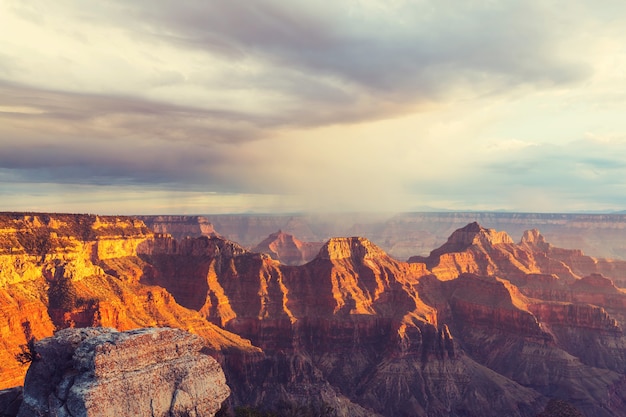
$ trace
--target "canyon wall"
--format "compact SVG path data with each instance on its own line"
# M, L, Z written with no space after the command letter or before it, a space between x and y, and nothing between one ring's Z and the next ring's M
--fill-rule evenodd
M202 337L203 348L221 363L230 389L229 406L252 405L271 412L295 405L340 416L537 416L552 398L569 402L586 416L625 416L626 342L622 326L626 319L625 262L586 256L581 250L558 248L537 230L528 230L517 243L509 234L473 223L452 232L446 241L425 256L415 256L408 262L397 261L372 241L363 237L328 238L311 261L291 266L216 235L177 239L168 234L151 232L138 219L91 216L8 214L1 216L2 255L0 329L2 333L2 388L20 384L26 367L18 359L30 340L50 336L54 328L104 326L126 330L141 327L168 326L188 330Z
M189 330L205 338L208 345L216 352L225 347L238 347L255 350L249 342L210 323L200 314L179 305L171 294L161 287L151 287L140 283L142 277L153 269L137 256L137 249L153 239L153 233L141 222L133 218L108 216L27 214L7 213L0 216L0 389L22 384L28 365L21 359L28 342L51 336L55 330L70 327L103 326L124 330L154 326L170 326Z
M230 250L228 242L218 238L204 240L207 250L186 251L184 260L166 251L145 255L146 262L161 266L151 282L174 291L181 286L181 272L189 265L205 265L201 277L194 279L193 271L184 274L187 297L182 293L180 302L192 308L192 287L205 293L205 304L194 304L209 320L247 338L262 349L271 373L242 372L227 361L226 372L234 386L257 387L261 389L234 390L234 400L270 406L278 401L295 398L293 394L302 390L320 396L325 383L358 406L382 415L536 415L554 393L571 391L577 394L568 399L589 415L620 415L621 409L613 405L607 412L606 398L619 403L625 349L623 333L617 318L625 314L621 304L626 296L611 279L596 274L602 263L575 250L570 251L552 247L538 231L529 231L519 244L507 235L473 223L453 233L446 244L432 251L431 256L405 263L396 261L365 238L331 238L312 261L302 266L284 266L268 257L243 250ZM268 398L267 390L276 390L277 378L290 394ZM341 396L332 396L327 402L341 411ZM589 300L607 305L606 309L588 304ZM579 349L582 340L593 349ZM596 275L578 275L594 269ZM486 392L499 392L497 399ZM305 388L293 381L304 381Z

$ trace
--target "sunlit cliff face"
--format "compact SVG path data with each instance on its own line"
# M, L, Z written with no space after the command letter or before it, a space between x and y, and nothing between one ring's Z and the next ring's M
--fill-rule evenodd
M104 326L123 330L161 325L189 329L206 338L210 346L241 344L242 349L253 349L248 342L235 335L223 337L223 331L205 320L198 313L182 308L164 288L143 286L139 281L151 267L137 257L137 249L153 238L153 233L141 222L132 218L82 215L4 214L0 215L0 328L2 335L0 354L2 359L0 387L20 386L28 365L17 362L16 357L31 338L40 339L52 335L54 330L67 327Z

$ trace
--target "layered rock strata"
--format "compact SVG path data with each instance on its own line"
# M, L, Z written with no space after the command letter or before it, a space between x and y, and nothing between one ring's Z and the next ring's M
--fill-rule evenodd
M322 397L346 415L364 410L384 415L536 415L554 393L574 392L570 400L590 416L622 415L620 407L606 404L607 395L615 405L624 399L620 393L625 349L623 333L616 316L626 311L622 306L625 294L611 280L598 274L580 278L581 265L601 265L579 252L552 248L537 231L530 231L516 244L508 235L471 224L453 233L448 243L426 258L415 258L413 263L397 262L365 238L332 238L312 261L302 266L286 266L217 238L177 243L156 240L152 249L141 254L156 270L148 283L160 285L174 292L183 285L188 289L180 293L180 303L197 309L211 321L248 338L264 350L264 358L242 369L226 357L227 375L236 387L258 386L263 389L236 390L233 401L270 406L278 401L297 401L297 391ZM342 397L361 408L340 408ZM279 396L267 395L282 386ZM199 270L190 269L189 265L205 265ZM605 307L590 305L591 301L602 303ZM498 392L497 400L486 392ZM259 367L273 371L258 373Z
M134 217L144 222L153 232L163 234L168 234L177 239L183 239L187 237L214 236L219 236L211 222L205 216L184 216L162 215L160 216L136 216Z
M157 268L149 283L161 285L175 293L178 287L181 304L195 307L211 321L247 338L263 349L264 356L259 358L225 355L226 375L234 387L247 387L234 390L233 399L236 403L251 403L270 408L277 403L302 401L306 398L317 398L337 410L338 415L448 415L450 408L473 416L472 407L483 410L481 415L497 415L515 410L511 415L530 416L540 412L543 402L540 394L502 377L462 353L446 325L439 320L438 311L424 302L416 286L429 272L423 264L409 264L395 261L366 238L333 238L323 246L315 259L300 267L285 266L265 256L245 251L217 238L183 242L177 245L159 240L141 256ZM194 286L205 293L204 303L191 291ZM488 395L489 389L507 393L496 399ZM441 386L442 379L449 382Z
M264 253L286 265L301 265L314 259L323 245L323 242L302 242L293 235L280 231L271 234L256 246L251 249L253 252Z
M29 341L52 336L54 330L69 327L104 326L125 330L151 326L166 326L182 328L202 336L216 353L227 347L257 350L247 341L210 323L197 312L180 306L171 294L161 287L150 286L140 283L141 278L155 268L137 257L137 250L153 239L153 234L142 222L131 218L111 216L0 213L0 389L22 385L28 365L19 360Z
M66 329L58 332L54 337L42 340L35 345L38 356L29 369L25 380L24 397L18 417L45 416L102 417L109 416L204 417L214 416L230 393L220 366L214 359L199 352L203 344L199 337L177 329L153 328L121 332L105 328L87 328L83 329Z

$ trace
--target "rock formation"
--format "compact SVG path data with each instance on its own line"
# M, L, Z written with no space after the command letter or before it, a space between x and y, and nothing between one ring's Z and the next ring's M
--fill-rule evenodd
M189 330L205 338L216 352L227 347L256 350L249 342L210 323L197 312L180 306L171 294L160 287L153 287L140 283L141 278L154 268L137 257L137 249L153 240L153 235L144 224L131 218L83 215L12 214L0 214L0 389L22 384L28 366L17 359L30 339L38 340L52 335L54 330L69 327L104 326L125 330L151 326L170 326Z
M272 411L282 406L307 404L315 409L333 408L338 416L537 416L551 399L563 399L588 416L626 416L626 341L622 326L626 319L626 263L587 256L580 250L554 247L538 230L528 230L517 244L509 235L472 223L453 232L442 246L409 262L398 261L364 237L330 238L309 263L296 266L283 264L265 254L251 252L240 245L217 236L178 239L166 234L154 234L133 219L97 217L84 230L84 239L63 225L80 224L81 218L23 215L8 218L0 229L4 249L0 277L0 327L3 337L0 352L8 364L0 363L5 384L18 382L24 368L13 358L29 340L49 336L54 327L109 326L123 330L149 326L181 327L200 335L222 365L231 390L230 406L251 405ZM52 244L42 244L39 228L49 232ZM27 308L27 316L15 312Z
M153 232L163 234L168 234L177 239L183 239L187 237L214 236L220 236L215 230L212 223L204 216L184 216L161 215L157 216L136 216L134 217L144 222Z
M264 253L286 265L301 265L312 260L318 253L323 244L322 242L303 242L299 240L292 235L279 230L278 232L270 234L269 236L252 249L253 252Z
M215 215L204 216L224 238L236 241L246 247L252 247L279 228L305 241L325 241L332 236L359 236L366 237L377 244L393 257L404 260L413 255L426 255L434 248L444 243L451 233L469 223L477 222L486 227L505 231L511 236L519 236L526 230L535 228L540 229L550 242L559 247L580 249L593 256L626 259L626 247L623 236L626 229L626 214L561 214L476 212L430 213L414 213L366 215L360 214L296 215L292 214L260 215L241 214ZM141 216L148 223L155 216Z
M570 404L566 402L561 400L557 400L553 399L548 404L543 412L536 417L584 417L582 413Z
M319 229L316 225L312 225L307 216L297 215L286 215L282 216L266 215L206 215L220 235L230 240L235 241L246 247L253 247L278 229L294 235L306 241L320 241L331 237L322 231L316 231L312 228Z
M532 274L553 274L566 281L571 281L595 273L610 275L614 282L626 282L626 261L600 259L587 256L580 250L557 248L547 242L541 233L535 229L527 231L523 234L521 241L517 244L505 233L487 229L474 222L452 233L445 244L431 252L428 257L416 256L409 258L408 262L423 263L440 279L453 279L461 273L468 272L484 275L498 275L511 279L522 278Z
M214 415L230 392L219 364L212 358L199 352L203 344L201 338L177 329L153 328L122 332L104 328L88 328L84 329L67 329L60 331L53 337L38 342L35 346L38 356L29 369L25 380L24 399L17 417L48 416L100 417L113 416L209 417Z
M205 302L200 309L208 319L252 340L265 353L260 363L249 357L225 357L225 371L233 387L246 387L245 391L233 388L233 400L240 403L253 403L268 407L281 401L298 401L298 397L320 398L343 415L447 415L449 408L471 412L472 407L483 410L481 415L501 415L504 411L518 410L513 415L530 416L542 409L541 395L500 376L461 353L446 325L438 323L437 311L423 302L415 286L428 272L423 265L402 263L394 260L365 238L335 238L327 242L313 261L299 267L287 267L259 254L225 249L229 244L219 239L206 240L207 250L188 251L184 261L171 254L143 255L147 262L168 267L158 267L152 282L174 291L180 284L177 272L183 264L206 265L203 273L197 277L206 292ZM439 387L441 378L451 381L465 381L471 385ZM487 390L498 390L506 394L496 400L489 397ZM190 272L188 284L194 279ZM248 364L242 370L241 361Z

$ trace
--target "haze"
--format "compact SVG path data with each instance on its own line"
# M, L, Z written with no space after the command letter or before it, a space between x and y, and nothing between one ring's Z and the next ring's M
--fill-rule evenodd
M290 1L109 1L105 2L0 0L0 196L3 210L117 213L193 213L295 211L405 211L429 209L559 212L624 210L626 200L626 3L620 0L590 1L377 1L337 0L330 2Z

